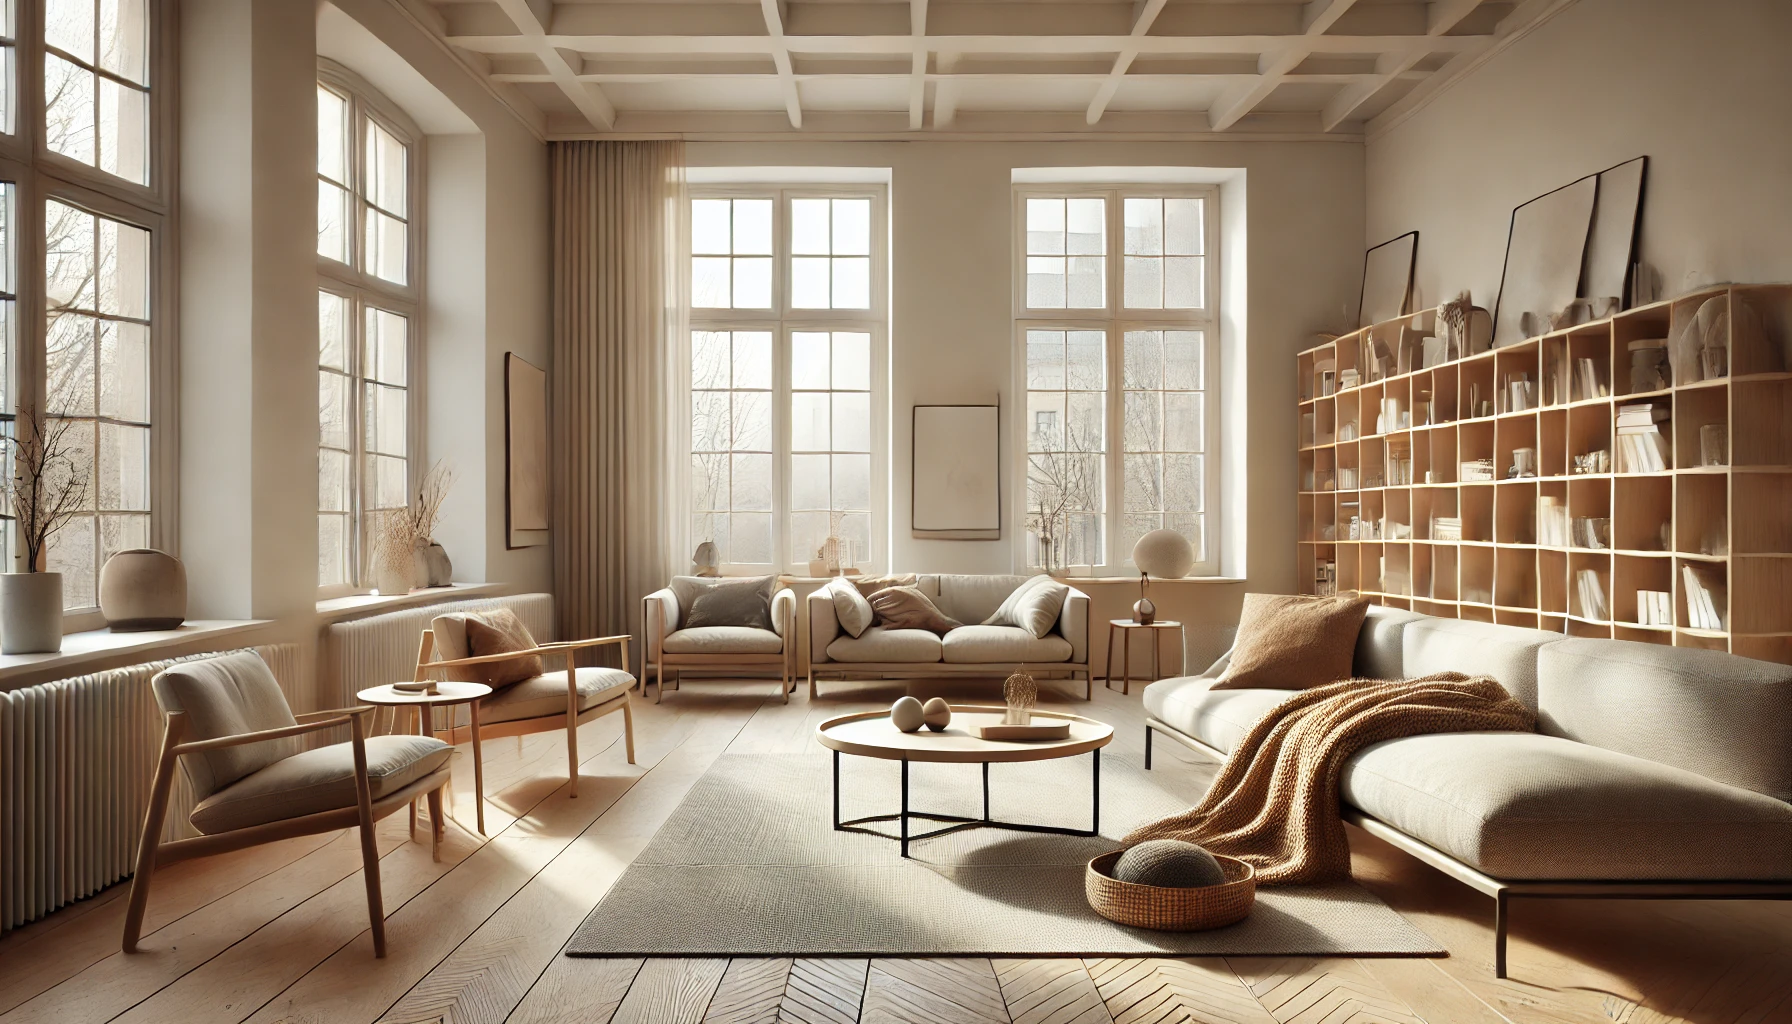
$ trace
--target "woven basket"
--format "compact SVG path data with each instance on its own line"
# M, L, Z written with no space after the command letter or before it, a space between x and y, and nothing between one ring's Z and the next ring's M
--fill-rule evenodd
M1089 862L1086 871L1086 897L1091 907L1103 917L1124 925L1166 931L1193 931L1220 928L1236 923L1248 915L1254 902L1255 880L1252 865L1230 857L1215 855L1228 881L1214 886L1187 888L1158 887L1120 881L1111 876L1114 867L1124 850L1101 855Z

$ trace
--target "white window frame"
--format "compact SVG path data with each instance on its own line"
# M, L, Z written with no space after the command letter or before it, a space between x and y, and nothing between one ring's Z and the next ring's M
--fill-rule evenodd
M723 563L721 572L732 575L778 572L807 576L810 554L790 550L789 469L791 454L790 406L791 402L790 340L793 333L812 331L862 332L870 335L871 381L871 552L859 563L866 572L882 572L889 561L888 451L889 447L888 325L889 291L888 190L884 184L789 184L692 186L688 199L773 199L772 305L770 309L700 308L692 306L687 273L684 301L689 321L687 336L682 340L683 408L679 416L680 532L689 551L699 539L688 536L693 510L685 481L690 475L690 331L769 331L772 335L773 480L772 485L773 561L769 563ZM871 306L867 311L792 308L789 295L791 250L789 206L792 199L871 199Z
M366 309L378 307L407 319L406 388L407 494L415 492L423 474L425 414L426 342L424 310L425 176L423 134L401 109L357 74L328 59L318 60L317 84L349 99L349 137L346 155L351 181L344 183L350 192L349 263L317 254L318 289L348 299L348 330L351 477L348 521L350 533L349 582L318 587L319 600L371 592L376 574L362 543L366 535L364 492L365 425L362 405ZM401 285L381 278L363 266L366 253L365 232L366 213L362 196L366 154L365 120L373 121L406 146L406 284ZM308 202L316 203L314 186Z
M1214 576L1220 572L1220 288L1220 194L1217 185L1118 183L1112 184L1017 184L1013 190L1011 245L1014 371L1010 437L1012 448L1010 488L1017 498L1010 513L1015 563L1032 569L1026 525L1028 484L1027 333L1031 330L1101 331L1104 335L1106 377L1103 538L1104 558L1100 564L1064 566L1072 574L1095 576L1136 576L1128 551L1119 550L1124 534L1124 334L1131 330L1199 330L1203 340L1203 555L1189 575ZM1204 202L1203 309L1132 309L1123 306L1124 240L1124 199L1129 198L1201 198ZM1104 305L1098 309L1032 308L1027 305L1027 200L1033 198L1104 198Z
M149 284L150 318L149 442L150 546L179 555L178 506L179 398L177 360L177 223L173 213L176 168L174 131L177 91L174 85L176 0L148 0L148 183L142 185L50 150L46 139L44 4L21 0L13 5L14 25L0 27L13 52L9 73L0 134L0 180L14 184L12 255L16 300L8 370L16 405L0 409L0 426L10 431L15 413L27 405L42 409L46 395L45 204L52 200L150 232ZM64 633L102 628L107 623L97 606L64 609ZM1 553L12 572L24 570L22 545Z

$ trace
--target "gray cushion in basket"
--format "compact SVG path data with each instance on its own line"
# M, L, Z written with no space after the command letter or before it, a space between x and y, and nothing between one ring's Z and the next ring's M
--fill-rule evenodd
M1792 806L1754 792L1718 783L1692 772L1561 738L1532 733L1472 732L1420 735L1367 746L1347 764L1340 784L1342 799L1383 822L1497 878L1513 880L1792 880Z

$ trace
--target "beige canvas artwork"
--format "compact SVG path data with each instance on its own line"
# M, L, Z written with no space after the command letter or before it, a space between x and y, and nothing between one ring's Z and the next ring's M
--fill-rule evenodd
M548 529L548 464L546 372L513 353L506 353L506 372L507 507L509 546L513 548L546 544Z

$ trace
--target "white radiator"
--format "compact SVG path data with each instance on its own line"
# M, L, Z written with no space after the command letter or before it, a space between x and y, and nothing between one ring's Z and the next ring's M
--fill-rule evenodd
M539 642L555 639L553 595L539 593L462 601L400 610L334 624L327 629L319 669L319 689L323 707L343 707L354 703L356 692L367 687L413 679L421 635L436 616L452 612L470 612L502 607L511 609Z
M0 693L0 931L12 929L130 876L165 726L149 685L153 675L174 662L217 656L213 653L134 665ZM292 705L301 706L296 690L302 668L298 649L291 644L252 648L268 663ZM194 800L183 773L176 776L163 838L174 839L194 834L186 820Z

